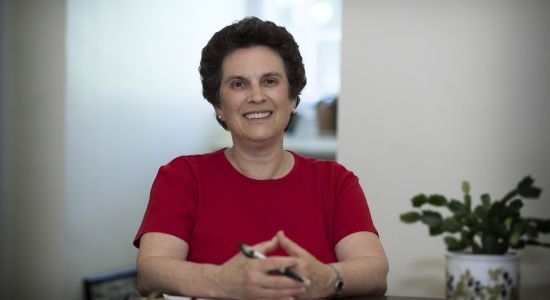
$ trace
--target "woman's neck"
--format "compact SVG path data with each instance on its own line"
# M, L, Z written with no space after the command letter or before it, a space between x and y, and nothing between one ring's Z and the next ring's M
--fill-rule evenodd
M294 165L294 157L291 153L284 151L282 145L275 147L253 147L240 147L236 145L225 150L225 156L235 169L239 171L242 174L250 178L261 180L282 178L290 172Z

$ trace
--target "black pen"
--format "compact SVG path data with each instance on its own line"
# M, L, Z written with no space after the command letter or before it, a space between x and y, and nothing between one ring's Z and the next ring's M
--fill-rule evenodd
M239 248L242 253L249 258L266 259L266 256L262 253L257 251L251 247L243 243L239 243ZM294 280L299 282L303 282L303 279L298 275L292 271L286 268L277 270L282 274Z

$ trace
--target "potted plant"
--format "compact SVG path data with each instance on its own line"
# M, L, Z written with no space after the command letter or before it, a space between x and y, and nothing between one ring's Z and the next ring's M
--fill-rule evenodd
M528 245L550 247L550 244L539 240L539 235L550 233L550 219L531 218L522 216L523 199L537 199L540 195L542 190L534 185L534 181L529 175L518 183L516 187L499 200L491 198L490 194L481 194L479 203L474 207L470 193L470 184L466 181L462 183L463 197L461 201L436 194L430 195L420 194L411 198L412 206L418 209L400 215L401 222L410 223L421 222L428 226L430 235L434 236L444 234L444 240L447 246L446 287L446 299L517 299L519 292L518 256L514 249L521 249ZM439 211L446 208L451 213L444 217ZM435 207L440 210L423 209L427 205Z

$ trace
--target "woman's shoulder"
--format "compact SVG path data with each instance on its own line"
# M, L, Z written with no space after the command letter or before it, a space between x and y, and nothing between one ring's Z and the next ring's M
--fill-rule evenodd
M310 157L304 156L293 152L294 155L299 164L303 166L305 170L307 170L318 173L318 172L323 173L330 173L342 175L348 174L352 174L354 173L340 163L334 160L329 160Z
M342 164L336 161L313 158L295 154L296 159L298 166L300 177L307 178L312 181L313 181L316 186L329 188L330 186L336 190L343 190L359 184L359 179L354 172L350 170Z

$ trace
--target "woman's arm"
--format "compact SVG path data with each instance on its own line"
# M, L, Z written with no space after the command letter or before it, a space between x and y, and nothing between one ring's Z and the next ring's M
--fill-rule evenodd
M331 264L339 270L344 283L342 296L351 295L380 295L385 293L387 286L386 279L388 272L388 263L382 246L376 234L368 232L356 232L345 237L337 243L335 250L338 262ZM298 272L311 279L311 285L307 290L304 298L318 298L329 297L334 295L336 281L336 273L327 265L322 263L298 245L279 232L277 238L280 244L291 256L299 258L305 262L299 266L306 266L302 269L298 268Z
M145 233L140 240L140 246L137 259L138 281L138 287L141 294L147 295L153 292L162 292L177 295L181 295L185 292L191 292L196 289L197 291L212 292L212 295L204 295L207 296L215 296L216 289L215 283L212 279L212 274L215 267L212 265L202 265L190 263L185 261L188 253L188 246L187 242L169 234L159 233ZM194 282L198 282L199 286Z
M381 243L377 235L370 232L357 232L347 236L338 242L335 248L338 263L332 264L340 271L344 284L343 295L359 295L357 294L381 295L385 293L387 288L387 276L389 268L387 259Z
M282 299L305 292L306 283L298 283L284 276L276 276L268 273L273 270L295 267L299 264L299 260L291 257L270 257L264 260L249 259L239 253L222 265L200 264L186 261L188 250L188 244L177 237L162 233L146 233L141 237L139 251L137 259L138 285L140 292L145 295L154 292L159 292L177 295L199 296L208 298L271 299ZM274 250L278 245L277 238L254 245L255 249L264 253Z

